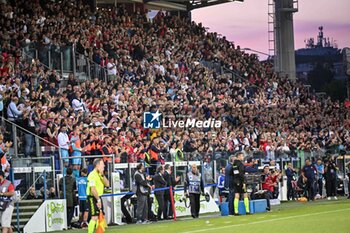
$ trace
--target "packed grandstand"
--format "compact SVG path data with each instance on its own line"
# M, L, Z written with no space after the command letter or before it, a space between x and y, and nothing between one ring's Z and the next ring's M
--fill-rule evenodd
M245 156L269 160L280 158L297 158L301 151L321 157L327 154L350 150L350 142L348 112L342 103L326 97L320 97L305 84L276 74L270 61L261 62L256 55L245 53L240 47L215 33L208 32L203 25L192 22L189 18L160 11L152 20L148 19L146 9L127 10L122 4L117 7L98 8L96 12L80 1L30 1L21 0L0 2L0 52L0 90L4 125L16 124L25 129L16 138L17 143L24 146L18 157L35 157L34 134L46 140L42 145L55 145L62 149L68 149L69 156L79 156L72 162L77 175L83 160L80 156L115 154L115 163L129 163L146 162L150 164L162 164L166 161L215 160L214 152L233 153L244 150ZM58 70L60 62L52 56L50 67L46 66L48 62L42 53L60 54L73 46L79 57L93 60L92 79L80 79L71 72L67 80ZM153 129L143 128L144 112L158 112L176 119L187 117L202 120L216 119L222 122L221 127L195 128L167 128ZM2 127L2 151L12 148L13 134L11 127ZM29 57L29 52L33 49L38 50L39 56ZM69 138L60 137L59 133L67 133ZM2 161L2 166L10 166L9 162ZM73 60L66 60L68 67ZM111 161L106 156L105 162Z

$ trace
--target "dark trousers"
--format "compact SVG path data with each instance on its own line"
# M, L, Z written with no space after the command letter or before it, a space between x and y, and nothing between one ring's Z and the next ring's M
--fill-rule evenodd
M71 222L74 214L74 207L67 207L67 226L69 227L71 226Z
M172 216L173 213L171 204L171 200L169 190L168 192L166 191L164 195L164 214L165 214L164 218L166 219L169 217L167 216Z
M158 206L157 219L160 220L162 215L165 220L167 217L167 215L165 211L164 204L165 206L164 199L164 194L157 194L155 195L158 203Z
M234 215L234 195L235 197L234 189L230 189L229 191L228 198L229 215Z
M326 182L326 187L327 197L337 196L336 195L336 179L327 179Z
M306 184L307 196L308 200L313 200L315 196L315 181L312 179L308 179Z
M321 197L322 195L323 190L322 192L323 189L323 179L319 178L317 182L318 188L318 193Z
M265 198L267 202L267 209L270 210L271 210L270 198L271 200L273 198L273 194L269 191L268 190L265 194Z
M289 201L290 199L294 200L295 198L294 191L292 185L292 180L287 180L287 200Z
M200 207L200 194L195 193L191 193L189 194L191 209L191 214L193 218L197 218L199 217Z
M143 221L147 220L148 210L148 196L140 194L138 194L137 197L137 208L136 213L138 222L139 221Z

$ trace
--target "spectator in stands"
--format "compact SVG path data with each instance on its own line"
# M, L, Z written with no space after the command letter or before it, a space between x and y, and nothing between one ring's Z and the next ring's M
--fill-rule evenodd
M71 143L72 153L72 157L78 157L72 159L73 169L73 174L77 179L79 176L80 170L82 162L82 157L81 159L83 149L82 149L81 145L80 134L80 130L78 126L75 126L75 130L74 128L73 134L70 141Z
M11 143L10 141L4 142L4 138L3 134L0 134L0 149L1 167L1 171L5 172L5 176L7 177L10 171L10 164L7 158L6 154L7 154L9 150L12 145L12 141Z
M312 200L314 200L315 194L315 180L317 171L316 170L315 166L312 164L311 163L310 159L307 159L306 158L304 167L302 169L302 174L303 178L306 182L307 197L309 201Z
M69 147L70 141L67 132L67 127L64 125L62 125L60 129L60 133L58 135L58 145L60 149L60 154L61 158L59 159L62 159L65 167L67 167L69 162L70 161L66 158L69 157Z
M35 189L35 187L31 187L29 190L29 191L26 198L28 200L37 199L38 197L37 198L37 193Z
M247 159L245 166L244 164L245 168L245 172L248 173L254 173L258 172L258 168L259 160L255 160L251 157L250 157L248 158Z
M111 58L107 64L107 68L108 80L111 81L116 81L117 77L117 65L114 59L115 58Z
M54 187L51 187L49 190L47 197L49 199L56 199L57 198L56 191Z
M23 112L19 110L17 106L19 102L18 97L13 97L11 100L10 104L8 105L7 112L7 117L10 121L14 122L22 117L23 113Z
M76 181L72 175L73 171L73 169L69 167L66 171L66 175L59 181L60 190L62 190L63 195L61 196L64 196L64 191L67 203L67 224L68 228L71 228L71 223L74 213L74 208L77 204L75 189L76 191ZM65 182L65 186L64 187L63 182Z

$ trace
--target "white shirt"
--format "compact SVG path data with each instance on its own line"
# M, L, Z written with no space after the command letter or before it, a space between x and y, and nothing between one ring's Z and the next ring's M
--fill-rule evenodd
M110 61L107 65L107 71L108 75L116 75L117 73L117 68L115 67L117 67L115 63L110 63Z
M73 109L76 111L85 111L84 103L82 101L75 98L74 100L73 98L72 105Z
M69 139L67 133L60 132L58 135L58 143L59 147L63 149L67 149L68 151L69 147Z

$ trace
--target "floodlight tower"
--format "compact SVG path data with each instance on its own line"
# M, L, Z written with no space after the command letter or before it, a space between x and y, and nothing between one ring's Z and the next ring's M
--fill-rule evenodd
M269 25L269 51L270 55L274 58L274 67L276 72L282 75L288 75L289 79L296 80L295 50L294 45L294 35L293 18L293 14L298 11L298 0L269 0Z

